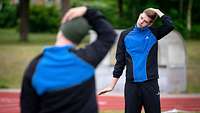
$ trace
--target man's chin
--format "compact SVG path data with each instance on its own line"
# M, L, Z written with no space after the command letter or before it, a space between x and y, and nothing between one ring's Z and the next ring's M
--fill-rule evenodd
M142 27L139 23L137 27L142 28Z
M139 26L139 28L144 28L144 26Z

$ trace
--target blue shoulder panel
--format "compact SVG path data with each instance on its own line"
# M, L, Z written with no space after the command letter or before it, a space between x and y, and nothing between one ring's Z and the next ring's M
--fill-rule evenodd
M61 47L51 46L53 47L45 48L43 56L40 60L36 68L34 75L32 79L32 84L38 94L41 95L46 92L58 90L71 87L80 84L85 81L92 77L94 74L94 69L92 66L81 59L72 52L68 51L71 47L72 46L67 46Z

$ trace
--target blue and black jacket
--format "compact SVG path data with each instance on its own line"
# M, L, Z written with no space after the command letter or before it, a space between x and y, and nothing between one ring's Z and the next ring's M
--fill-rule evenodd
M158 40L159 40L170 32L174 29L171 19L169 16L163 15L161 18L163 25L159 27L155 28L151 27L146 27L142 29L137 27L136 26L130 29L126 30L122 32L118 41L117 49L116 54L116 63L114 67L113 76L113 77L118 78L121 76L125 66L126 64L126 81L133 82L142 82L153 79L157 79L159 78L158 71L157 53L158 49Z
M94 70L100 62L105 56L113 44L115 40L116 34L111 26L100 12L94 9L88 8L87 13L83 16L97 33L97 40L83 48L78 49L71 45L61 46L63 47L54 46L48 47L43 50L43 52L31 61L24 74L21 93L20 100L21 113L97 113L98 109L96 99L96 95L94 75L95 74Z

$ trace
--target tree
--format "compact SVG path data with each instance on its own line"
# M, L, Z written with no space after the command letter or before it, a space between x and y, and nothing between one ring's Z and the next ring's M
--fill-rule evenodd
M123 15L123 0L117 0L118 4L119 17L122 17Z
M191 23L192 9L192 4L193 0L189 0L187 12L187 30L190 31L191 31Z
M180 0L179 3L179 11L182 18L183 12L183 0Z
M28 22L29 14L29 0L20 0L19 3L19 9L20 23L20 40L23 41L28 41L28 37L29 27L27 26L29 26Z
M61 0L61 14L62 12L61 16L63 17L65 13L70 7L70 0Z

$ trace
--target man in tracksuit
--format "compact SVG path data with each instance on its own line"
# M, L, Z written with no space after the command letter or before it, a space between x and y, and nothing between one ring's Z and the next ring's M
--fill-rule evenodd
M141 13L137 21L136 25L129 29L121 33L118 43L116 55L116 62L113 73L113 78L111 84L104 89L99 92L100 95L113 90L120 76L121 76L126 64L126 73L125 94L125 113L140 113L143 105L145 113L161 113L160 106L160 95L158 83L157 79L159 78L158 71L157 55L158 47L158 40L159 40L173 30L173 26L170 17L165 15L158 9L148 8ZM159 27L155 28L151 27L158 15L161 19L163 24Z
M22 85L20 100L21 113L98 113L98 109L96 97L95 81L94 79L95 69L100 62L105 56L113 44L115 39L116 34L113 29L111 25L107 22L102 14L96 10L83 6L70 9L65 15L62 21L63 23L57 36L55 45L48 47L44 48L43 52L38 56L31 61L25 72ZM81 40L87 33L90 28L91 28L97 32L97 40L83 48L75 48L77 44L79 44Z

